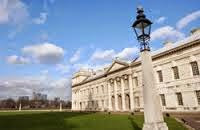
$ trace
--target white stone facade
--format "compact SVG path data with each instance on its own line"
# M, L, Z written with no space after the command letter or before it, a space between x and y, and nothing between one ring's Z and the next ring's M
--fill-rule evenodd
M72 80L72 110L93 111L102 111L106 110L111 111L143 111L142 80L142 74L140 57L130 63L118 60L114 60L112 64L107 68L102 68L102 71L95 72L88 70L81 70L75 74ZM197 28L190 36L181 41L171 44L167 43L164 47L156 51L152 52L153 65L156 82L157 93L160 95L160 99L162 106L163 111L184 111L189 112L196 111L200 111L200 43L200 32Z

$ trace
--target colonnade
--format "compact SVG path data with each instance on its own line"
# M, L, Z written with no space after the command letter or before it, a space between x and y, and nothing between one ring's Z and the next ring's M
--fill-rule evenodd
M118 77L112 78L107 81L108 89L108 110L111 111L133 111L134 109L134 105L133 90L133 86L132 75L128 74L130 75L125 75Z
M97 105L99 110L118 111L134 111L135 107L133 93L133 83L132 74L124 74L124 75L113 77L106 77L108 78L105 83L107 89L105 97L101 99L100 98L96 99L95 100L95 96L93 99L88 99L88 101L84 100L83 102L82 98L83 99L80 94L80 90L78 91L76 91L76 99L78 100L74 100L72 103L72 109L75 110L96 110L96 103ZM90 93L92 95L87 95L89 96L94 95Z

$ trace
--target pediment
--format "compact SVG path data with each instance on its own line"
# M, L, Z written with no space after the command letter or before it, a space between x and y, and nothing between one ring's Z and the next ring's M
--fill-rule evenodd
M125 67L129 66L129 64L124 62L118 61L114 61L109 68L108 67L107 73L115 71Z

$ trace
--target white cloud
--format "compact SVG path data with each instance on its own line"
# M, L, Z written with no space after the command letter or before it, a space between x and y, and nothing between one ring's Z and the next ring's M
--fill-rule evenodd
M193 12L192 13L187 15L178 21L176 25L177 29L181 29L188 25L189 23L199 18L200 18L200 10Z
M121 59L130 60L134 55L135 54L138 52L138 48L136 47L132 47L130 48L125 48L121 51L117 53L116 51L112 49L108 50L97 50L92 54L91 59L93 61L110 61L115 58L117 57Z
M115 52L112 48L111 50L97 50L92 54L91 59L92 60L103 60L108 61L113 59L115 54Z
M42 70L41 73L43 75L48 75L49 71L47 70Z
M8 12L4 6L3 5L5 4L0 3L1 4L0 7L0 22L1 24L6 23L9 21Z
M61 97L62 99L66 99L70 95L71 91L71 79L70 77L62 78L62 77L56 80L53 80L49 77L44 78L43 76L30 77L26 76L27 77L16 77L5 79L0 79L0 97L6 98L10 96L10 97L14 98L18 98L20 96L25 96L23 95L31 96L33 92L39 92L44 93L48 95L48 98L52 99L55 97Z
M71 69L72 69L70 65L66 64L57 64L56 66L56 70L62 73L63 74L69 73Z
M80 59L81 49L78 49L70 59L70 63L72 63L76 62Z
M164 22L166 19L166 17L162 16L163 17L159 17L155 22L159 24Z
M87 69L85 70L89 69L93 69L94 71L98 70L102 70L103 68L107 67L112 63L103 63L99 64L85 63L76 63L78 64L74 64L73 67L75 71L77 71L81 69Z
M30 63L30 60L27 58L21 57L14 55L10 56L7 57L7 62L10 64L26 64Z
M63 58L64 54L64 52L63 48L62 48L51 43L45 42L45 43L34 45L27 46L23 48L22 49L23 53L27 55L31 56L36 59L39 63L46 64L56 64L60 62Z
M33 23L38 24L44 24L46 22L48 14L45 12L40 13L40 16L37 18L33 19Z
M51 81L51 83L49 83L49 85L51 89L49 89L48 94L50 97L59 97L63 100L69 99L67 100L71 99L71 77L67 77L69 78L61 78L57 80Z
M55 88L62 88L67 87L70 81L69 79L65 78L60 78L60 79L50 83L49 85L54 87Z
M170 26L164 26L160 28L159 28L152 32L151 37L152 40L160 39L169 40L179 40L183 38L184 38L184 34L182 33Z
M9 23L18 25L24 23L24 21L26 21L29 16L29 13L25 4L20 0L1 0L0 3L0 24L7 24Z
M130 60L134 55L135 54L140 51L139 50L137 47L133 47L131 48L125 48L115 56L118 57L122 59L127 59L128 60L129 59Z

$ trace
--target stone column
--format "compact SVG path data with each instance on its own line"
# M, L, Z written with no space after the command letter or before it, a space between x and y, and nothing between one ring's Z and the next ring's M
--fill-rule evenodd
M119 109L118 105L118 101L117 88L117 82L115 78L114 83L114 88L115 102L115 106L117 112Z
M60 102L60 110L58 111L62 111L62 102Z
M152 60L151 56L150 51L145 50L141 52L142 67L143 85L143 92L144 108L144 112L145 122L143 126L143 130L168 130L168 128L165 122L164 121L161 109L160 101L159 101L160 99L156 89L155 82L154 74L153 69Z
M72 107L71 110L74 110L74 101L71 102Z
M131 111L134 111L134 105L133 92L133 84L132 75L131 74L127 75L130 77L128 77L129 85L130 99L130 105Z
M125 85L123 77L121 79L121 86L122 100L122 111L126 111L125 100L125 96L124 89Z
M108 88L108 110L111 111L112 111L112 107L111 96L111 86L110 81L107 82Z
M21 111L21 102L19 105L19 111Z
M74 104L76 99L75 94L75 92L73 90L72 93L73 91L72 96L72 110L73 110L77 109L75 108L75 104Z
M78 110L80 110L80 90L78 90L78 103L77 101L78 105Z
M78 101L79 103L78 95L78 91L76 91L76 106L75 107L77 111L78 109L78 103L79 105Z

